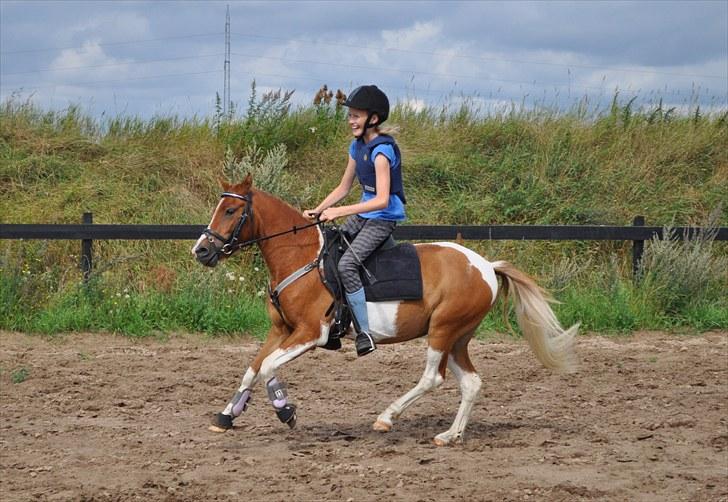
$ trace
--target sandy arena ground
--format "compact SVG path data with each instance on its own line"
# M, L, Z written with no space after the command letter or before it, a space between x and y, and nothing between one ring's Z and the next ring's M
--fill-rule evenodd
M314 351L285 366L279 373L298 408L298 426L292 430L278 421L263 388L257 388L249 411L236 421L236 429L220 435L206 430L211 416L225 406L260 343L253 340L176 336L166 341L136 340L110 335L71 335L52 338L0 332L0 500L128 501L133 500L203 501L213 500L258 501L419 501L648 500L728 500L728 332L715 332L697 336L639 332L630 337L582 336L578 342L581 372L570 376L557 376L540 367L524 342L508 339L471 343L471 353L484 383L462 446L437 448L431 438L450 427L460 398L453 376L403 415L389 434L374 432L370 426L389 403L415 385L424 367L425 341L385 347L358 361L349 341L341 352ZM24 381L14 384L20 369L28 371Z

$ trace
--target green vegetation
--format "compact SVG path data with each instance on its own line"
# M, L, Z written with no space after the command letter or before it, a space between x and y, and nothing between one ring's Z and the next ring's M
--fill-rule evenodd
M398 141L404 154L409 224L630 224L634 215L645 215L647 224L727 226L728 216L720 205L728 193L728 114L706 115L697 108L683 116L657 105L640 111L616 97L610 109L588 112L582 104L570 112L518 109L482 116L469 104L453 110L396 106L390 120L399 126ZM340 179L350 138L343 111L332 104L291 109L287 92L257 97L253 91L245 116L181 119L176 117L91 119L74 106L62 112L48 112L12 99L0 107L0 220L4 223L79 223L83 211L93 211L95 223L205 224L219 196L218 176L251 169L263 186L301 209L314 206ZM88 330L109 331L138 335L179 331L264 334L268 326L263 300L267 274L256 250L250 249L211 272L195 263L189 253L191 241L95 241L95 273L90 285L81 285L78 241L0 241L0 329L49 333ZM697 241L666 240L649 243L640 282L631 281L630 242L470 242L466 245L492 259L506 259L533 275L563 302L555 307L564 325L580 321L587 330L622 332L638 329L728 329L726 244L713 242L710 232ZM507 330L498 312L483 323L481 333Z
M15 370L11 373L11 379L12 383L17 384L24 382L29 376L29 372L26 368L22 367Z

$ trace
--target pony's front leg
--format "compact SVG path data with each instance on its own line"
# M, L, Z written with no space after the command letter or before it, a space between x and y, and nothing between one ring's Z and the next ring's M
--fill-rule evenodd
M223 412L217 414L213 419L213 423L209 426L209 430L216 432L225 432L233 427L233 420L246 411L251 397L252 388L258 382L257 373L251 366L247 370L242 379L241 385L228 403Z
M286 333L282 330L274 326L269 332L265 343L243 376L240 386L226 406L222 413L217 413L208 429L214 432L225 432L233 427L233 420L239 416L246 410L251 397L252 389L256 383L260 380L259 373L263 360L275 350L279 347Z
M287 424L292 429L296 423L296 406L289 402L285 384L278 379L275 374L276 370L284 364L291 361L306 352L316 347L319 341L319 335L314 329L301 328L295 330L281 345L263 360L259 375L259 379L265 383L269 398L280 421Z

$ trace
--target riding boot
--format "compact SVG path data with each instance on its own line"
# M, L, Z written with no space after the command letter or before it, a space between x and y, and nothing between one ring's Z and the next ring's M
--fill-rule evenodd
M374 351L376 347L375 343L369 332L368 316L364 289L363 287L353 293L346 293L347 301L356 320L359 328L357 335L355 344L358 356L360 357Z

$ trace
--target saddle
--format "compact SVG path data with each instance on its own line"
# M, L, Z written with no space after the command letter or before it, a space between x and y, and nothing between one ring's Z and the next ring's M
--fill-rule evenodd
M423 292L420 262L414 245L407 243L399 244L390 236L365 260L359 270L367 302L403 300L422 300ZM338 263L352 239L350 235L335 226L323 228L324 244L321 253L320 260L323 265L322 281L335 299L326 315L330 315L334 310L334 320L329 333L330 339L343 337L352 321L356 322L347 304L343 286L338 271Z

